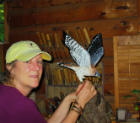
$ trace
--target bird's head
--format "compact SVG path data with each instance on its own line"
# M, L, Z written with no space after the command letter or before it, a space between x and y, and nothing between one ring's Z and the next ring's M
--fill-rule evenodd
M93 63L91 66L94 77L95 75L97 78L101 78L101 75L97 69L94 65Z

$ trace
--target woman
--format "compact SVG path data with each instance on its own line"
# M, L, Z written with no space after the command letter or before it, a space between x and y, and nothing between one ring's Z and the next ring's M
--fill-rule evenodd
M38 87L39 83L42 73L43 68L42 64L42 60L45 60L50 61L51 57L48 53L41 51L39 47L34 42L30 41L19 41L21 42L14 43L8 50L6 54L6 69L7 67L5 74L1 79L0 90L0 123L46 123L46 122L39 112L34 101L26 97L31 91L32 89ZM62 102L58 108L48 120L47 122L50 123L75 123L77 119L82 112L83 108L84 108L86 103L97 93L94 87L90 82L86 80L84 86L78 94L76 97L76 94L80 89L82 86L82 84L78 85L77 92L74 92L65 97L65 98ZM75 103L71 111L69 111L69 109L71 102L75 102Z

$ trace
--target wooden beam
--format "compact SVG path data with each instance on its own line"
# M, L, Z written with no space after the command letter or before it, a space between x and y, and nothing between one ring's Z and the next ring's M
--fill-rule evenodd
M140 34L140 0L137 0L137 10L138 22L138 31Z
M119 91L118 80L118 64L117 51L117 37L115 36L114 35L113 40L114 54L114 81L115 95L115 108L118 108L119 106L119 94L118 89Z
M45 7L56 6L60 6L70 4L74 4L81 3L90 2L94 0L65 0L67 1L63 0L50 0L52 1L44 0L16 0L16 1L14 0L12 3L12 11L19 10L27 9L31 8L35 7L33 8ZM101 2L105 0L100 0Z
M89 27L94 27L94 32L95 34L102 33L103 40L105 38L111 38L114 36L128 35L137 34L138 30L137 29L138 26L137 21L137 17L133 17L131 18L113 19L103 20L85 21L81 22L69 23L56 24L52 24L46 25L48 24L43 25L29 26L14 28L10 28L9 37L10 41L12 42L16 42L20 40L26 40L26 39L35 41L37 44L37 42L39 43L36 33L37 31L47 33L52 33L52 32L65 30L72 31L77 27L81 27L79 28L81 29Z
M8 4L7 2L9 1L5 1L4 4L4 39L5 43L9 43L8 37L9 39L8 35L9 37L8 33L9 35L9 31L8 18L9 20L8 15L8 7L9 9Z
M126 0L127 2L127 4L126 4L122 1L112 1L112 3L111 5L109 1L97 0L99 1L95 0L97 1L79 3L71 4L66 4L59 6L43 7L37 8L31 7L28 9L11 11L9 17L10 15L10 27L20 27L34 25L50 24L76 22L82 21L101 20L109 19L120 18L136 17L137 15L137 0ZM21 2L17 3L20 4L20 3ZM19 7L18 5L17 8ZM22 1L24 0L20 0Z

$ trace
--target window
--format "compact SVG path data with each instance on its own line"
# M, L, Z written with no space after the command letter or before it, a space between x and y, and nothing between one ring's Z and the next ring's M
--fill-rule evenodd
M0 4L0 44L3 44L4 42L4 3Z

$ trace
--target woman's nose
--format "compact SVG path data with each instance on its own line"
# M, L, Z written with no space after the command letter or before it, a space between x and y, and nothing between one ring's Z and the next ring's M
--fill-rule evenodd
M40 68L39 64L36 62L34 62L33 65L33 69L35 70L39 70Z

